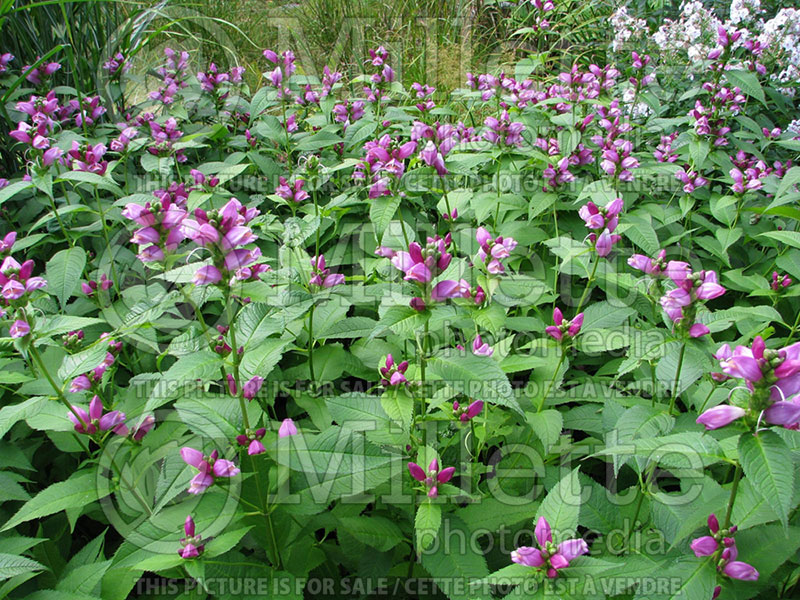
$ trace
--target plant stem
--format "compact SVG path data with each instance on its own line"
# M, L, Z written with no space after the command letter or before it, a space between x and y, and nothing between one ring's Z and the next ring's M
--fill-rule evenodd
M730 528L732 512L738 489L739 484L742 474L742 466L737 462L729 500L726 513L723 529L727 529Z
M600 261L600 257L596 255L593 267L585 288L575 311L577 315L580 311L580 310L588 296L591 287L595 280L596 272Z
M88 425L72 406L65 396L62 390L56 383L50 374L33 342L32 341L28 351L49 383L55 392L58 398L75 417L84 429L84 430L88 429Z
M232 345L232 353L231 353L233 364L234 377L245 431L250 429L249 419L240 376L240 367L241 356L238 351L238 347L235 335L235 322L236 316L231 299L230 289L228 289L226 296L226 303L227 307L229 331Z
M685 354L686 342L683 342L680 352L673 386L669 409L669 414L672 415L674 410L675 402L678 395L678 388L682 366Z
M426 389L425 385L426 373L426 350L429 331L429 321L425 320L423 338L419 344L418 354L420 369L420 405L421 411L420 415L423 422L423 444L427 444L427 429L424 424L426 412Z
M315 304L312 304L309 312L308 333L309 338L308 343L309 371L312 386L315 386L316 381L316 377L314 363L314 349L313 326L313 321L315 309Z
M554 385L559 372L562 365L566 357L566 352L562 347L562 352L552 377L549 383L547 388L546 388L537 408L537 413L542 411L548 395Z

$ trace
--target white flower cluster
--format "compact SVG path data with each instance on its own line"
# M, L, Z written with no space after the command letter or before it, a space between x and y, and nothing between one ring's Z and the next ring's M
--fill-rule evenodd
M706 9L700 1L691 1L682 3L680 17L675 21L667 18L652 38L653 42L667 54L676 54L685 51L690 62L694 63L705 59L709 52L715 45L717 28L721 23L710 10Z
M800 83L800 11L790 8L783 8L771 19L763 23L763 27L758 39L781 68L780 71L771 75L772 80L784 83ZM794 93L787 93L790 88L781 91L788 96Z
M612 49L615 53L621 51L625 45L631 41L642 37L648 31L646 22L644 20L635 18L629 15L626 7L622 6L613 13L609 19L614 31L614 39L612 43Z
M760 0L732 0L730 7L730 15L729 20L731 24L737 25L748 22L755 19L758 14L762 11L760 3Z

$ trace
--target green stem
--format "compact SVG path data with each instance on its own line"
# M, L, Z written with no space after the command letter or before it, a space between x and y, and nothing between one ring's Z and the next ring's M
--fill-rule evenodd
M726 513L723 529L727 529L730 528L732 512L742 474L742 466L737 462L729 500Z
M316 382L316 377L314 363L314 346L313 327L313 323L315 308L315 304L312 304L309 312L308 333L308 346L309 368L309 372L312 386L314 386Z
M88 425L72 406L70 402L66 398L63 392L53 379L46 367L32 340L29 350L31 356L37 364L39 368L46 378L59 399L65 406L76 418L83 428L87 431Z
M237 390L237 394L242 414L243 423L245 430L249 430L250 426L245 399L244 400L243 388L240 375L240 367L241 356L238 351L238 347L235 335L235 322L236 316L231 299L230 289L227 290L226 297L226 301L228 316L228 324L232 347L232 353L231 353L233 364L234 378Z
M424 421L426 413L426 388L425 384L426 378L426 352L429 329L429 321L425 320L423 338L419 345L420 384L420 397L421 419ZM423 444L427 444L427 429L423 422Z
M590 289L593 284L595 280L596 272L600 261L600 257L596 255L593 267L585 288L575 311L577 315L580 311L580 310L588 296Z
M547 387L544 392L537 408L537 412L541 412L543 410L546 399L549 393L554 385L561 367L566 357L566 352L564 348L562 348L562 352L552 377Z
M673 413L676 400L679 394L678 389L680 376L686 348L686 342L683 342L680 352L678 360L670 402L669 413L671 416Z
M119 294L121 281L120 283L116 269L114 255L111 249L110 240L108 234L108 228L98 191L95 185L94 193L101 221L104 239L109 256L112 277L112 281L115 291Z

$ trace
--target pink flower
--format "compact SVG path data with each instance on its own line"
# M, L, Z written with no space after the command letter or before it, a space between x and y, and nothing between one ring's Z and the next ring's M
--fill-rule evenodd
M475 400L466 407L466 409L456 401L453 404L454 415L463 423L472 419L481 413L485 403L481 400Z
M532 567L546 567L546 575L550 578L557 577L557 570L567 567L571 561L578 556L588 553L588 546L583 539L574 539L566 540L555 546L553 542L550 526L545 517L540 517L534 531L539 548L522 546L511 553L511 562Z
M222 280L222 273L214 265L207 265L199 268L195 273L192 280L196 286L215 284Z
M434 301L443 301L449 298L470 298L470 287L467 281L462 278L460 281L444 280L436 284L431 292L431 299Z
M278 434L279 438L282 438L299 434L298 433L298 430L291 418L285 418L281 424Z
M427 490L428 497L432 499L438 497L438 484L443 484L449 482L455 473L455 467L450 467L440 470L438 461L434 459L429 463L427 473L417 464L410 461L407 465L412 478L424 484Z
M245 399L252 400L258 393L262 386L264 379L258 376L254 376L243 385L243 395Z
M215 477L222 477L226 478L238 475L240 471L232 462L224 459L219 459L219 454L216 449L207 457L201 452L195 449L188 447L183 447L180 452L182 459L189 465L198 469L199 473L191 480L188 492L194 494L198 494L204 492L208 487L214 483Z
M9 333L10 337L17 339L22 338L26 336L30 333L30 328L29 324L25 321L21 320L17 320L11 325Z
M584 313L579 313L572 321L568 321L563 318L562 311L556 307L553 312L553 317L554 325L545 328L546 333L555 339L559 341L571 339L579 333L583 323L584 317Z
M472 348L473 354L480 356L490 356L493 354L493 350L488 344L483 342L480 335L476 335L476 337L472 344Z
M182 558L187 559L194 558L200 555L204 549L204 544L201 536L195 534L195 524L191 516L192 515L188 515L184 523L184 530L186 537L180 539L181 547L177 552Z
M746 412L743 408L727 405L718 405L703 412L696 420L697 423L704 425L707 430L711 430L723 427L744 416Z
M388 354L385 361L385 366L378 368L382 378L381 383L385 386L393 386L402 384L408 382L404 376L409 364L407 361L403 361L396 366L392 355Z

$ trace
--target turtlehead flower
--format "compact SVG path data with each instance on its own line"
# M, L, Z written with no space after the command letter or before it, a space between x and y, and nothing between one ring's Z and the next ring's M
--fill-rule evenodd
M311 285L323 288L329 288L346 283L344 274L334 274L330 273L330 269L326 267L326 262L324 256L320 255L311 259L312 275L309 282Z
M244 398L248 400L251 400L256 397L261 388L263 384L264 379L259 376L254 376L249 380L242 386L242 390Z
M296 426L291 418L285 418L282 422L279 428L278 434L279 438L282 438L299 434Z
M553 541L550 525L544 517L540 517L535 528L535 536L539 547L520 547L510 554L512 562L531 567L544 568L548 578L556 578L557 570L567 567L572 560L578 556L588 553L588 546L583 539L575 539L565 540L556 546Z
M197 558L203 552L205 544L201 536L195 534L195 524L191 516L187 515L184 525L185 537L180 539L181 549L178 550L178 554L185 559Z
M104 410L101 399L95 395L90 402L88 414L82 407L72 405L72 410L67 413L67 416L74 425L75 432L92 435L100 431L105 431L112 430L119 435L126 436L128 431L124 424L125 418L125 414L119 411L113 411L103 414Z
M245 433L237 436L236 440L239 445L248 448L248 455L256 455L264 453L266 450L261 441L266 433L266 428L260 428L254 431L249 430Z
M779 275L777 271L773 271L772 280L770 286L773 291L781 291L788 287L794 281L787 275Z
M511 253L517 245L517 241L510 237L499 236L495 238L483 227L479 227L476 233L476 239L480 245L478 256L481 262L485 264L488 272L492 274L499 274L504 272L504 266L501 261L509 257Z
M466 280L462 279L458 281L450 280L443 280L436 284L431 291L431 300L438 302L443 301L449 298L471 298L471 293L469 284Z
M657 277L661 275L666 267L666 263L665 258L666 254L666 250L660 250L655 258L650 258L644 255L636 254L632 255L627 261L629 266L646 274L655 277Z
M570 321L564 320L562 311L556 307L553 312L553 320L554 324L545 328L545 332L556 340L561 342L568 341L575 337L580 332L584 319L584 313L579 313L575 318Z
M240 471L233 462L225 459L219 459L219 453L215 449L210 455L206 456L198 450L188 447L183 447L180 452L182 459L189 465L199 470L197 475L191 480L188 492L194 494L198 494L203 492L214 483L215 478L229 478L238 475Z
M485 403L481 400L475 400L466 407L462 406L458 401L453 401L453 411L454 415L460 422L464 423L474 418L482 412Z
M428 239L424 249L418 242L410 242L408 252L403 251L395 252L391 258L392 264L399 270L405 273L405 280L426 284L448 267L453 256L447 251L451 241L449 233L445 238L436 237Z
M382 378L381 383L384 386L394 386L408 383L404 375L409 365L408 361L403 361L396 365L392 355L388 354L385 361L384 366L379 368L379 371Z
M296 179L292 185L282 176L279 179L279 184L275 190L275 194L288 202L299 203L309 198L309 193L303 190L305 183L304 179Z
M429 463L427 472L422 469L418 464L410 461L407 465L412 478L424 484L427 491L427 496L432 499L438 498L438 485L449 482L452 478L455 471L455 467L450 467L440 470L438 460L434 459Z
M746 414L745 410L739 407L727 405L718 405L707 410L700 415L696 420L697 423L703 425L707 430L711 430L723 427L742 417Z
M671 320L684 329L692 337L699 337L709 333L708 327L694 321L700 301L714 299L724 294L726 290L718 283L716 271L701 271L694 274L686 261L669 261L666 266L665 273L677 287L667 292L660 300L661 305Z
M480 335L476 335L472 345L472 351L474 355L481 356L485 356L489 357L493 354L493 350L487 343L483 342Z
M9 334L11 338L18 339L23 338L29 334L31 329L29 324L26 321L17 319L10 327Z

